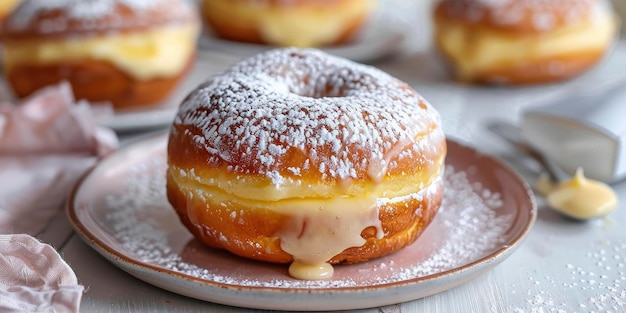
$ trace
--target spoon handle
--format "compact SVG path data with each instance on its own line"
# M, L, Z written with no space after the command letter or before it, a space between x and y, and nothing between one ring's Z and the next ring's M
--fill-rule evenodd
M569 178L567 174L551 160L542 153L524 141L521 135L521 130L519 127L508 122L495 120L487 123L487 128L492 132L511 144L519 151L536 160L546 171L552 181L558 182Z

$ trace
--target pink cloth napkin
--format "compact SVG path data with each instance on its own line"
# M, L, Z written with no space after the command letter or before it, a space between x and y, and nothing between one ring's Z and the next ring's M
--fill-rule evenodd
M70 85L63 83L43 90L16 106L6 103L0 105L0 233L27 233L33 235L39 233L62 206L66 196L77 179L84 171L93 166L98 159L114 150L118 144L116 135L110 130L96 126L93 108L86 102L75 102Z
M71 269L51 246L40 242L30 235L17 235L0 235L0 312L78 312L80 301L84 287L78 284L77 278Z
M52 247L39 241L33 237L41 232L52 218L60 211L69 192L79 177L102 157L116 149L118 144L117 137L112 131L97 126L96 115L101 118L103 114L112 113L111 109L96 113L93 106L86 102L76 102L69 84L63 83L42 90L20 104L0 103L0 312L78 312L83 289L72 270Z

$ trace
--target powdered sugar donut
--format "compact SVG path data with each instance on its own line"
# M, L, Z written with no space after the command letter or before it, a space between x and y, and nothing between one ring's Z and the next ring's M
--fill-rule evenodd
M2 28L2 37L4 46L3 69L7 80L18 97L25 97L45 86L67 81L71 84L77 97L93 101L111 101L117 109L156 104L167 96L189 69L195 58L196 44L200 29L200 21L192 6L184 0L52 0L48 1L24 0L7 19Z
M499 83L512 84L537 83L560 80L578 75L596 64L603 56L616 38L617 21L607 0L442 0L436 5L435 16L436 42L439 49L452 66L456 78L465 82Z
M292 275L303 278L318 278L333 272L327 263L359 262L391 253L413 242L431 221L440 205L443 189L442 175L446 144L437 111L409 86L379 70L325 54L316 50L300 50L291 48L269 51L237 64L226 72L213 78L190 94L180 107L169 136L167 183L168 198L183 222L196 237L211 246L222 248L242 256L259 260L292 264Z

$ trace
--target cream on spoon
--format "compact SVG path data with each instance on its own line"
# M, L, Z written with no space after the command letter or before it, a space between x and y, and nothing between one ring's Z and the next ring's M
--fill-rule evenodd
M617 196L610 186L597 180L589 179L584 176L582 168L578 169L574 177L570 177L542 154L522 141L517 127L504 122L490 122L488 127L491 131L514 145L517 149L538 161L549 174L540 176L536 183L536 190L546 198L549 206L562 214L575 219L584 220L605 216L615 209L618 201Z
M552 186L541 181L541 177L537 182L537 185L543 185L543 188L536 188L546 199L550 207L568 216L582 220L605 216L613 210L617 205L617 197L615 193L607 184L592 179L588 179L584 175L581 167L576 172L575 176L567 180L561 181L557 183L550 182Z

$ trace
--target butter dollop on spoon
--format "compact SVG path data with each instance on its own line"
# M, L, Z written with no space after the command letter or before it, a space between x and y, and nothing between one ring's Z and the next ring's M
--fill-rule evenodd
M500 137L512 144L520 151L533 158L546 170L546 174L540 175L535 184L535 190L546 198L548 204L551 208L568 217L578 220L586 220L605 216L614 210L618 203L618 197L612 188L603 182L584 177L583 168L578 168L575 175L571 177L565 173L541 153L521 139L519 128L506 122L495 121L488 124L488 129Z

